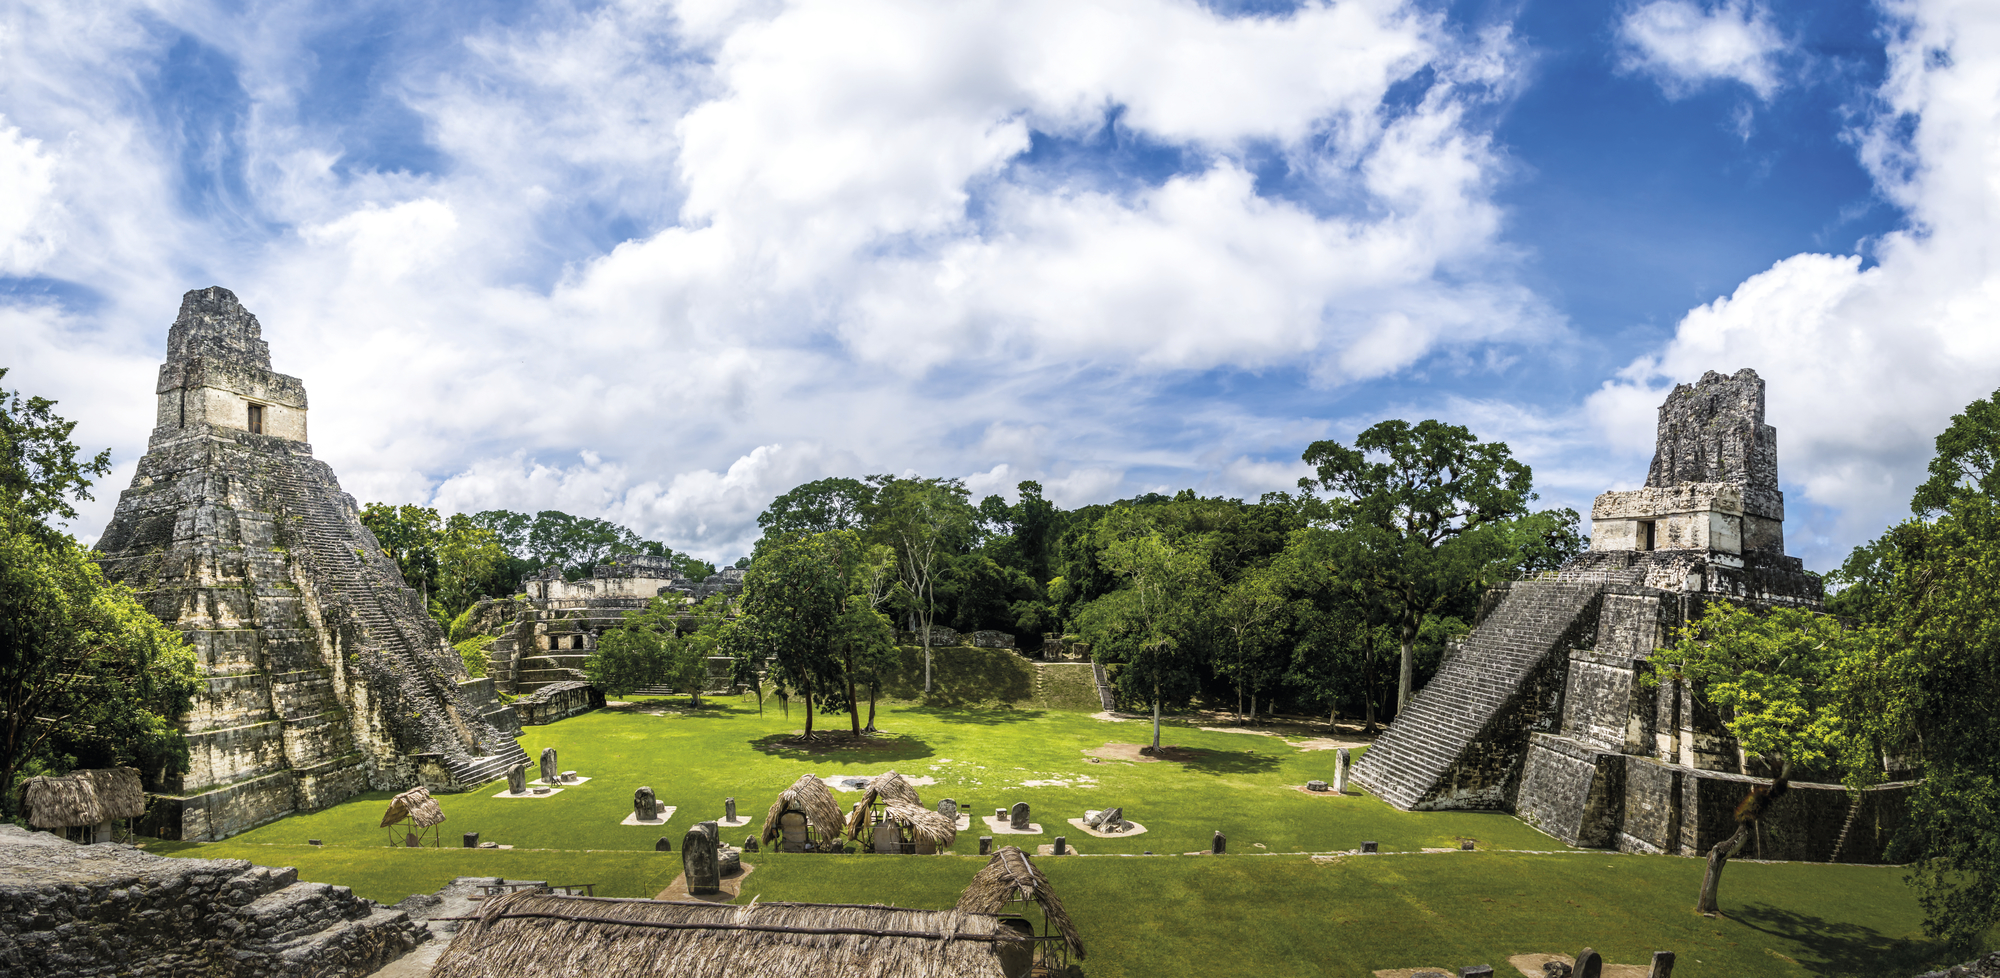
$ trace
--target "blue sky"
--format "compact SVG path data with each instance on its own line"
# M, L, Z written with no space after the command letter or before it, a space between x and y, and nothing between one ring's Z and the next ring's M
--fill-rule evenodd
M636 3L111 3L94 7L16 0L0 12L0 359L11 386L61 399L83 445L110 445L120 466L74 531L93 538L145 446L155 368L181 291L230 286L263 321L277 368L306 380L315 448L359 499L600 514L713 559L744 553L770 497L812 477L884 471L963 476L981 494L1033 477L1069 506L1179 486L1248 497L1295 482L1304 445L1393 417L1439 417L1506 441L1534 466L1545 502L1585 509L1595 493L1644 480L1654 408L1673 383L1751 365L1766 377L1788 500L1790 549L1823 570L1899 516L1949 415L2000 386L1993 91L2000 78L2000 27L1980 4L1943 2L1305 3L1138 0L940 4L898 0Z

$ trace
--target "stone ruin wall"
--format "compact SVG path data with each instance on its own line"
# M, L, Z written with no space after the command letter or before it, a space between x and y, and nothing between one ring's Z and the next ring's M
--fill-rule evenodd
M359 978L374 972L432 937L428 928L400 910L355 897L347 887L298 882L296 870L254 866L246 861L163 858L121 844L75 845L51 835L0 824L0 973L41 978L95 978L112 974L132 978Z
M160 371L158 427L96 550L107 577L130 585L152 613L190 636L203 680L184 725L191 761L183 773L146 772L152 802L145 828L166 838L216 839L300 810L321 808L368 789L397 790L419 783L453 791L497 766L498 755L521 752L502 728L518 729L507 710L488 696L476 702L465 694L479 691L370 531L359 523L356 504L304 441L306 396L299 380L272 372L258 323L224 288L190 291L169 337L169 358ZM247 405L262 402L267 433L250 432ZM286 404L298 411L294 424L274 409ZM216 407L226 394L234 408Z
M1357 770L1357 777L1402 808L1505 808L1569 844L1641 852L1703 852L1735 831L1733 812L1750 785L1775 773L1741 751L1721 716L1674 680L1649 684L1651 654L1717 600L1759 609L1823 607L1823 583L1782 550L1783 499L1777 483L1775 430L1763 423L1763 382L1747 370L1677 387L1660 409L1659 442L1646 489L1605 493L1593 509L1593 548L1550 576L1495 588L1484 597L1474 631L1432 682L1442 689L1435 703L1422 690L1409 708L1417 726L1400 738L1394 723ZM1793 789L1766 814L1752 857L1877 863L1902 816L1911 784L1895 781L1856 795L1833 783L1825 772L1795 771ZM1490 682L1511 655L1542 640L1521 629L1523 609L1551 606L1561 588L1592 586L1597 598L1574 613L1568 630L1502 701ZM1470 728L1450 718L1465 690L1481 690L1491 711ZM1448 757L1440 775L1411 780ZM1449 732L1462 739L1446 744L1436 735Z

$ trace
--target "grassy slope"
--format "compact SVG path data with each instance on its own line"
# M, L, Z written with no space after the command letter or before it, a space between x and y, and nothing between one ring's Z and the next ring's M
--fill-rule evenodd
M1943 953L1921 940L1918 910L1897 869L1733 862L1722 891L1728 918L1708 921L1688 912L1702 867L1697 860L1585 852L1539 855L1491 851L1351 857L1332 863L1260 854L1346 850L1369 838L1395 854L1476 838L1482 850L1562 850L1561 844L1505 815L1399 812L1366 796L1314 798L1289 787L1331 773L1331 752L1301 752L1280 738L1174 728L1165 740L1206 751L1196 763L1087 763L1082 752L1108 741L1142 742L1147 727L1056 711L886 709L878 724L893 733L864 750L803 751L782 741L799 723L730 699L691 713L674 700L643 704L669 715L604 711L527 731L524 748L558 747L563 765L596 779L544 801L494 799L504 784L442 799L448 844L468 829L520 848L508 851L390 849L378 822L388 796L374 793L320 812L288 818L221 843L157 848L300 867L303 878L346 884L365 896L390 902L464 874L599 883L603 896L650 896L677 875L679 859L650 851L661 830L621 826L634 787L646 783L678 810L664 834L678 838L694 820L720 817L722 797L734 794L741 813L759 820L775 793L802 773L867 775L891 768L940 782L919 789L928 802L952 796L975 815L1026 799L1049 836L1062 832L1089 854L1197 851L1218 827L1232 840L1228 857L1045 860L1092 951L1085 972L1095 978L1192 970L1215 975L1364 975L1376 968L1502 963L1507 954L1598 947L1613 961L1643 962L1655 948L1679 951L1682 975L1911 974ZM979 863L973 856L920 859L762 854L744 892L773 899L949 906ZM1150 831L1121 841L1089 838L1062 819L1115 803ZM976 852L977 821L957 851ZM845 717L818 719L844 737ZM1071 786L1022 787L1023 782L1057 780Z

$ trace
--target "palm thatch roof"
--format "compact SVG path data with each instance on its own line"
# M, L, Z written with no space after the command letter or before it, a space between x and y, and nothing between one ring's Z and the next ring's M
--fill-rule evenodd
M381 828L396 824L408 817L419 828L427 829L443 822L446 818L425 787L417 787L395 796L382 819Z
M29 824L37 828L57 828L99 825L106 822L138 817L144 814L146 801L138 770L128 767L105 769L83 769L59 776L39 776L26 779L21 786L22 806L27 811Z
M1031 899L1039 903L1048 922L1059 930L1077 959L1081 960L1086 956L1079 935L1046 877L1017 846L1005 846L995 851L986 867L977 873L957 903L957 910L973 913L998 913L1010 901Z
M956 820L941 813L899 800L887 800L884 806L885 819L902 826L914 841L930 843L940 849L950 846L956 840ZM852 810L847 828L847 837L855 840L870 823L871 808L865 803Z
M886 803L899 803L914 808L922 808L922 802L914 787L897 772L892 769L883 774L871 779L861 799L847 814L846 836L851 839L856 837L861 828L868 824L868 815L878 798Z
M829 788L816 775L808 774L802 776L781 794L769 809L760 839L767 844L779 839L781 835L779 820L786 810L797 809L805 814L810 831L816 835L822 843L830 843L840 837L844 824L841 806Z
M864 806L870 803L877 797L893 801L901 801L914 806L922 806L922 802L915 788L895 770L891 769L885 773L872 779L863 800Z
M611 974L624 978L713 978L752 974L767 978L800 978L829 975L907 978L1004 975L1000 955L1018 956L1026 950L1023 935L993 915L874 906L756 903L745 906L552 895L523 890L486 904L460 928L431 971L432 978L482 978L502 974L520 978Z

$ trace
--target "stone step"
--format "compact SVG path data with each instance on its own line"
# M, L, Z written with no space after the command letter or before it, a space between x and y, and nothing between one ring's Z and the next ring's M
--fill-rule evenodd
M407 912L387 907L376 907L361 917L336 921L320 930L299 937L280 948L275 956L281 967L272 978L327 978L370 975L433 937L427 926L410 919Z
M1558 647L1571 624L1597 593L1598 585L1563 582L1523 582L1512 587L1494 611L1467 638L1459 654L1445 664L1429 684L1414 694L1409 704L1357 764L1354 778L1399 808L1410 808L1442 788L1459 760L1508 707L1520 686L1555 656L1567 651Z

